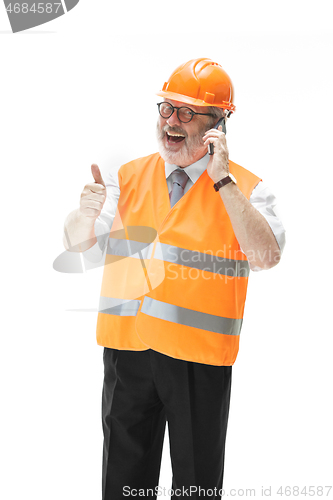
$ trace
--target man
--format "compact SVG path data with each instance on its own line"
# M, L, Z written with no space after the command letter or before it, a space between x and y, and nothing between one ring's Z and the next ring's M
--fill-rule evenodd
M157 129L159 152L144 158L140 158L111 171L105 185L97 165L91 165L95 183L86 185L81 196L80 208L69 215L65 223L65 247L68 241L79 251L95 252L107 245L97 329L97 344L104 346L103 426L104 434L103 465L103 500L140 496L156 498L165 423L168 422L173 479L174 498L221 498L225 441L229 407L232 367L237 355L250 265L253 270L269 269L279 262L284 243L284 229L274 212L275 198L259 178L230 160L224 130L226 119L236 110L232 100L233 89L230 79L219 64L204 58L190 61L178 67L158 95L165 100L158 104L159 115ZM102 234L110 235L107 242Z

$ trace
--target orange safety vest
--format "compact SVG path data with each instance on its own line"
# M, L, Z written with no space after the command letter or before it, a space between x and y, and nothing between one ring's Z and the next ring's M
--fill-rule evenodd
M122 166L119 171L120 194L117 211L109 237L104 269L97 325L97 343L102 346L130 350L145 350L149 348L174 358L212 365L233 365L237 355L248 281L249 265L246 257L241 250L220 195L213 190L213 182L205 170L198 180L171 209L163 159L156 153L149 156L132 161ZM229 161L230 172L236 177L239 188L248 199L260 178L238 165Z

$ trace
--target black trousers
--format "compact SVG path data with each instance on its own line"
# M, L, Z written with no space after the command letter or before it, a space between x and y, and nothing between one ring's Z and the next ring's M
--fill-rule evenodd
M204 498L221 499L219 492L222 487L225 443L229 408L232 366L214 366L178 360L149 349L145 351L130 351L104 348L104 380L102 402L102 417L104 437L102 486L103 500L119 500L125 498L169 498L168 490L174 490L173 499L191 498L191 500ZM162 486L158 487L162 451L166 421L168 425L173 479L172 484L164 490Z

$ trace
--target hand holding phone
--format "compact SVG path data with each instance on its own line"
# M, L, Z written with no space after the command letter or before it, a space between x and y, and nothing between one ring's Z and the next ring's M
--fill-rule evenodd
M225 135L226 133L226 128L225 119L223 116L217 123L214 128L217 129L218 129L219 126L222 125L222 131ZM211 143L209 143L208 147L208 151L209 155L213 155L214 153L214 145Z

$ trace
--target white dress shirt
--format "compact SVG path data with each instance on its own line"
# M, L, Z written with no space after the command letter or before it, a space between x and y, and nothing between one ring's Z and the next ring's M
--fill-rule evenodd
M99 242L87 251L91 255L97 255L104 251L111 228L116 212L120 191L118 176L119 165L118 167L111 168L107 176L104 180L107 190L107 197L100 215L95 222L95 234ZM264 182L260 181L252 192L249 201L264 217L270 226L282 253L285 245L285 230L282 223L278 217L275 208L277 204L276 199ZM184 189L184 194L188 191L199 178L206 168L209 161L209 155L207 154L196 163L184 168L189 178ZM169 194L172 188L171 173L178 168L176 165L165 163L165 173ZM252 271L259 271L263 269L255 266L250 266ZM212 195L215 193L212 186Z

